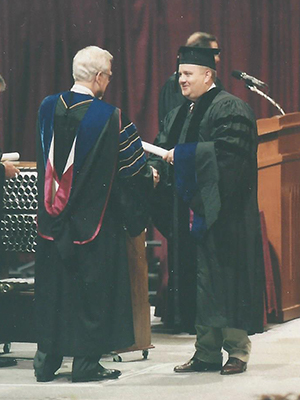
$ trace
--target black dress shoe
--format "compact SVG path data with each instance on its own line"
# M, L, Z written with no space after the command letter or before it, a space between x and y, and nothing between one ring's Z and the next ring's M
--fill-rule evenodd
M201 372L216 371L220 371L222 366L220 362L220 364L216 363L209 363L199 360L195 358L193 358L186 363L182 365L179 365L174 368L174 371L179 373L190 372Z
M56 376L57 375L52 374L46 375L42 375L36 374L36 381L39 382L49 382L54 380Z
M247 367L247 363L242 361L237 358L233 357L230 357L226 363L222 368L221 371L221 375L228 375L240 373L246 371Z
M3 366L3 368L17 365L17 360L13 358L9 357L0 357L0 368L2 368Z
M76 377L72 376L72 382L84 382L95 381L99 381L107 379L116 379L121 375L121 371L113 369L107 369L100 365L99 364L99 368L97 372L93 374L90 374Z

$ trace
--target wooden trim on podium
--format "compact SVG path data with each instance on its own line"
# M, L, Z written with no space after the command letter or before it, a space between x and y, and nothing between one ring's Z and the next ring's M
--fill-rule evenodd
M26 169L27 168L32 169L36 169L36 162L30 161L13 161L13 164L18 168L22 168Z
M275 116L271 118L268 118L257 120L257 124L259 135L262 135L268 133L280 131L290 127L296 126L300 126L300 112L297 112L293 113L282 115Z
M278 323L300 317L300 112L258 120L257 124L259 137L258 156L258 198L260 210L264 212L273 268L276 279L276 290L279 307Z
M280 322L283 322L291 320L299 317L300 313L300 305L298 304L289 308L282 309L280 313L279 314L279 318Z

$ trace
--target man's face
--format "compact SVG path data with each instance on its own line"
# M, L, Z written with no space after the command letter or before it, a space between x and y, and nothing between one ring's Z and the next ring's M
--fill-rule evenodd
M181 88L182 94L188 99L194 102L203 94L208 90L212 83L211 76L211 71L205 67L191 64L179 64L179 84Z
M111 64L107 70L108 71L101 71L97 74L96 79L98 86L98 90L95 97L102 98L111 79L112 75L111 68Z

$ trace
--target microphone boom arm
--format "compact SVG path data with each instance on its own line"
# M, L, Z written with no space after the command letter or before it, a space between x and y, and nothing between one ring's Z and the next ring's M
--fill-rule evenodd
M282 115L286 115L285 114L284 110L280 107L278 103L277 103L270 97L265 93L257 88L256 86L248 84L246 84L246 88L250 89L250 90L255 92L265 98L272 104L276 107L277 107L279 111L280 111Z

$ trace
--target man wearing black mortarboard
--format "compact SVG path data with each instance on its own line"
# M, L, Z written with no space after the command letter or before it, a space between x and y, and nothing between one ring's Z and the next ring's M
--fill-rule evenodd
M170 325L170 320L177 318L177 313L182 314L183 321L182 322L179 329L191 333L195 333L194 322L195 306L191 304L190 296L187 298L186 296L181 299L181 310L176 309L171 301L167 301L165 295L167 287L165 287L167 279L165 279L165 275L168 274L168 270L162 272L160 287L161 285L160 294L156 299L156 308L155 313L157 316L161 316L164 321L168 321L168 325ZM178 74L175 73L170 76L160 91L159 96L158 108L159 128L162 128L164 119L168 112L186 102L186 99L181 92L178 82ZM213 48L218 49L214 55L216 65L219 65L220 59L220 50L218 44L218 40L215 35L205 32L195 32L189 36L186 42L186 46L192 47ZM173 243L172 238L167 241L168 257L168 266L172 266L174 263L172 259L173 255L173 251L172 249ZM188 272L185 277L185 281L184 285L191 288L195 281L194 277ZM224 88L218 76L215 83L217 87ZM172 290L173 283L169 281L169 290ZM172 280L176 283L176 277ZM187 308L189 312L185 312Z
M222 376L246 371L251 345L248 335L263 331L263 293L264 271L257 197L257 134L255 117L249 106L240 99L216 87L215 49L180 47L178 55L178 67L179 85L187 102L167 114L162 129L155 140L155 144L169 150L164 159L152 156L149 161L160 173L160 182L155 189L160 196L161 217L160 222L165 235L174 241L172 274L177 277L172 294L180 309L182 297L190 298L194 301L192 287L184 287L185 276L195 270L196 294L196 329L197 335L195 355L187 363L173 368L176 373L192 372L221 371ZM228 353L228 360L223 366L222 349ZM173 195L169 196L171 188Z
M163 123L164 118L169 111L180 105L182 105L185 100L178 85L176 78L176 72L170 76L161 89L159 95L158 112L159 124L160 128ZM186 46L193 47L214 48L218 48L218 40L216 36L212 34L205 32L195 32L189 36L186 42ZM223 89L223 85L218 77L216 80L216 86ZM216 52L215 57L215 61L217 65L220 61L220 54Z

